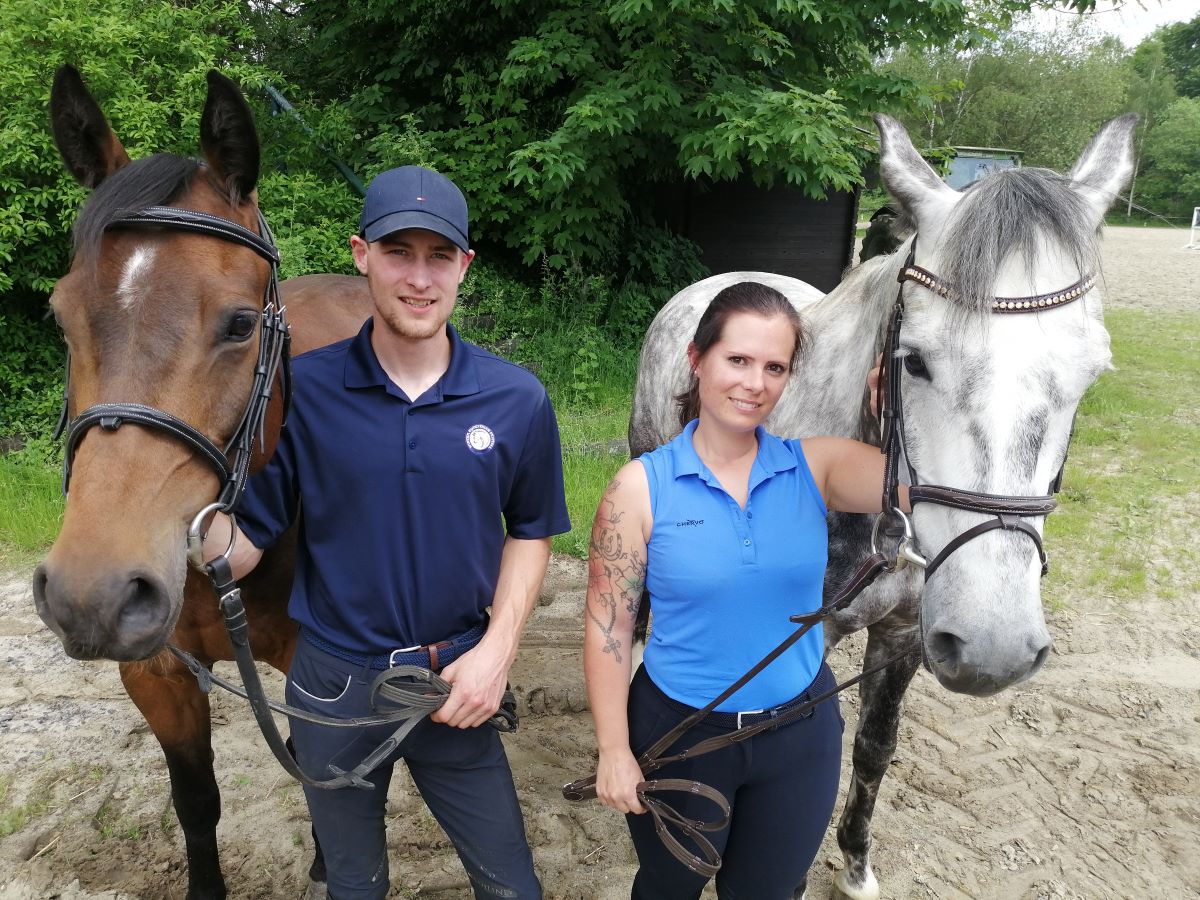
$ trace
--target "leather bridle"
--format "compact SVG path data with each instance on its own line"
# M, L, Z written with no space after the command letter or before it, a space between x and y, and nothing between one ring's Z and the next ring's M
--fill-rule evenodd
M143 210L116 215L105 227L158 227L207 235L248 248L270 264L271 274L264 293L258 356L249 398L234 434L222 449L196 427L158 408L138 403L99 403L88 408L73 419L69 419L68 402L70 363L68 359L62 411L54 439L66 432L63 467L63 493L68 492L74 454L82 438L94 426L112 432L129 423L160 431L183 443L216 472L221 484L217 502L211 507L231 514L242 497L256 440L263 446L266 411L276 376L281 376L285 419L290 398L290 339L283 306L280 302L278 280L279 253L264 217L258 213L260 235L226 218L191 210L153 205Z
M900 336L905 309L904 282L913 281L944 298L953 296L953 287L931 272L915 264L916 239L914 235L908 256L897 277L899 286L886 334L877 399L882 425L881 449L885 456L883 512L876 521L871 543L874 551L881 534L897 535L895 569L911 563L924 569L926 582L950 555L970 541L995 529L1025 533L1034 543L1041 562L1041 575L1048 574L1049 564L1040 533L1025 519L1049 515L1057 506L1053 495L1059 491L1066 456L1046 495L1028 496L993 494L933 484L922 484L905 450L905 442L901 382L904 367L899 358ZM917 549L910 521L900 507L898 492L900 459L903 455L908 474L908 493L910 505L926 502L992 517L953 537L930 562ZM989 310L995 314L1020 314L1057 308L1084 296L1096 283L1096 275L1087 274L1066 288L1052 293L1025 297L994 297Z

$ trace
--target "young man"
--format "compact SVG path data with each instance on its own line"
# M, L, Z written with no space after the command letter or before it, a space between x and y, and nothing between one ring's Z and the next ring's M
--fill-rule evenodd
M303 355L293 362L293 407L272 462L251 480L238 516L242 531L232 559L239 578L297 518L298 548L290 611L302 630L285 691L288 704L340 718L369 715L368 692L374 677L392 665L413 664L437 670L453 687L445 705L415 729L386 763L368 776L376 789L304 790L325 856L330 900L383 900L389 888L383 813L394 761L403 757L423 798L457 849L478 898L541 898L510 771L497 731L484 725L499 707L517 645L547 568L551 536L568 530L556 419L543 386L525 370L462 340L448 320L474 253L468 246L467 203L452 181L426 168L408 166L379 174L368 188L358 234L349 239L356 265L367 278L375 312L356 337ZM329 779L332 766L349 771L395 727L348 730L291 721L297 762L313 778ZM225 546L216 527L210 543Z

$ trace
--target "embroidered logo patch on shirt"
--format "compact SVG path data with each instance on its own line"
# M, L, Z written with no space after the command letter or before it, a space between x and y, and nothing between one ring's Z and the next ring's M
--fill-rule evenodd
M465 435L466 443L471 452L480 455L484 454L492 450L495 445L495 434L488 426L481 424L475 424L468 429Z

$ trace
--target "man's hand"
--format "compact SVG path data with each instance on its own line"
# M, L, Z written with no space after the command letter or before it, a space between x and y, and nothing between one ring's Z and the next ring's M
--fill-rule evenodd
M507 675L511 662L510 654L486 638L438 674L453 686L444 705L429 717L434 721L458 728L473 728L484 724L498 711L507 683Z

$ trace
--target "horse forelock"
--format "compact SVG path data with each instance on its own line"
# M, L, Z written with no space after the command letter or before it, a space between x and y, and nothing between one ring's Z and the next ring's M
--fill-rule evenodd
M1003 171L973 185L956 205L942 232L938 275L952 286L954 302L968 310L982 312L989 311L1001 267L1012 258L1023 261L1031 283L1039 263L1044 261L1051 246L1082 275L1098 270L1098 241L1086 200L1071 187L1070 179L1047 169L1023 168ZM1055 289L1066 285L1048 286Z
M91 195L81 210L73 229L73 249L75 258L94 265L104 231L117 216L172 202L188 189L201 164L197 160L170 154L160 153L131 162L103 181Z

